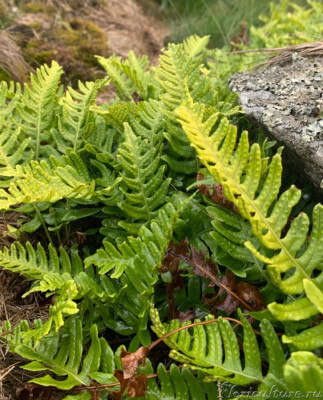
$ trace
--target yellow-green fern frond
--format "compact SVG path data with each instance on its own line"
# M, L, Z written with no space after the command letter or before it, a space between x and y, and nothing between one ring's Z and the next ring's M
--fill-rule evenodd
M133 51L130 51L127 59L123 61L120 57L112 56L108 58L101 57L97 57L99 62L106 71L109 77L116 87L118 95L121 100L129 100L134 102L136 96L143 100L156 97L156 92L158 92L158 85L149 71L148 73L149 61L147 56L136 57Z
M271 278L281 289L284 293L296 295L304 293L304 279L312 282L317 290L321 292L323 288L322 282L323 236L323 207L319 204L313 209L313 225L311 239L307 242L309 223L307 215L303 213L294 219L286 235L282 231L286 224L292 208L299 201L300 191L293 186L279 196L282 168L280 155L276 154L272 159L265 180L261 179L263 169L260 146L254 143L250 148L247 132L243 132L237 143L237 128L231 124L224 118L219 121L218 114L214 114L205 119L205 105L189 102L176 110L180 122L192 145L196 150L202 162L208 169L216 181L220 183L223 187L225 197L237 206L241 215L250 222L253 234L267 250L257 250L251 242L245 242L246 246L255 256L268 265L268 271ZM301 304L311 310L311 315L318 313L318 309L308 296ZM289 314L290 320L303 318L297 306L294 313ZM274 313L276 307L274 304L268 307ZM319 271L316 277L312 277L314 271ZM292 303L283 307L291 307Z

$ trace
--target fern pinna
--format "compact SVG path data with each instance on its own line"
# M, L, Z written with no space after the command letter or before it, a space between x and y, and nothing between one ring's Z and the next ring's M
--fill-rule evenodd
M126 61L116 57L98 59L109 76L99 81L79 83L78 88L62 88L59 82L62 71L57 63L41 67L23 89L15 84L0 83L0 209L7 213L19 211L23 219L7 229L18 241L0 250L0 264L3 269L20 274L32 282L25 296L37 292L51 300L46 318L29 323L22 321L13 327L9 320L2 323L0 342L29 362L24 368L37 374L28 388L36 395L38 387L61 391L66 400L116 399L196 399L235 398L250 386L270 398L273 387L286 392L322 390L323 374L321 353L323 326L319 319L323 309L322 278L322 205L314 206L311 221L304 211L290 219L302 194L294 186L281 193L282 169L280 151L270 160L264 146L256 143L249 146L248 132L237 133L244 120L234 99L213 86L217 76L204 65L208 38L193 36L181 44L171 44L163 52L158 67L150 68L148 59L131 53ZM110 102L98 105L97 96L111 82L118 92ZM165 354L160 359L158 346L162 340L169 347L171 362ZM259 308L250 293L252 288L266 308ZM31 233L30 242L23 244L22 232ZM43 240L34 246L34 234ZM186 192L198 188L191 196Z

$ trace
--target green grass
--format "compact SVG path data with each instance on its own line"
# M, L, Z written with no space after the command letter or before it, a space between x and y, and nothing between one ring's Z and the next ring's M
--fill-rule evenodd
M270 6L270 1L266 0L156 0L161 6L162 12L165 22L169 26L171 33L168 39L175 42L180 42L186 37L193 34L204 35L211 35L211 41L210 45L214 47L221 47L228 44L241 30L241 22L243 21L249 25L258 26L262 24L259 18L259 14L268 14ZM307 5L306 0L292 1L301 5Z

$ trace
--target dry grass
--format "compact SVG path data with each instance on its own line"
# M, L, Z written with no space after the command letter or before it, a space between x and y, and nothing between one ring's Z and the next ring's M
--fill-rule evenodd
M263 61L252 66L251 68L259 68L264 66L269 67L274 65L283 64L292 61L295 54L302 57L323 56L323 41L316 41L307 43L284 47L280 48L276 48L254 49L242 51L235 51L234 54L259 53L267 53Z
M14 41L10 34L8 32L0 30L0 69L2 70L9 76L16 81L23 82L26 78L27 74L31 69L25 61L20 48Z

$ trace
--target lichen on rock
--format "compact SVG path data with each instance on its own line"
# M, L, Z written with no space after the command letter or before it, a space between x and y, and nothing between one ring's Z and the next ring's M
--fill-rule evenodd
M246 117L262 129L263 133L284 146L284 160L306 179L311 181L317 189L318 195L323 195L323 70L323 57L304 58L295 53L290 63L268 67L261 70L240 73L231 77L229 81L230 89L238 94L239 101L242 108L246 112Z

